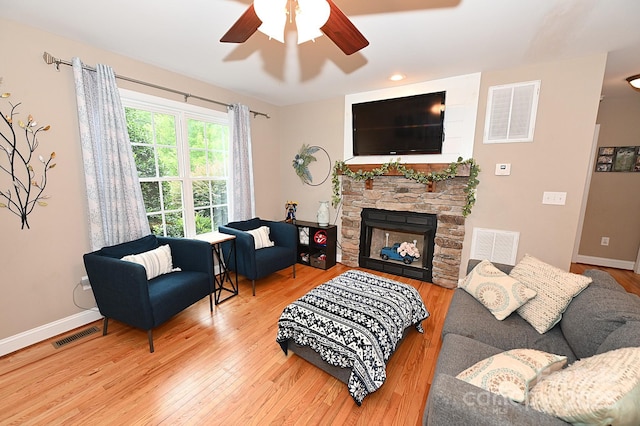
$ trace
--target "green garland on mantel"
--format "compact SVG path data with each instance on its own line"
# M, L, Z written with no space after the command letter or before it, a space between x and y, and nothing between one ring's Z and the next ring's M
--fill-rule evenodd
M407 167L399 162L398 160L383 164L379 167L369 171L352 171L348 165L342 161L336 161L333 169L332 182L333 195L332 198L332 204L334 208L338 206L341 200L341 196L339 175L341 174L357 181L365 181L375 177L384 175L394 169L406 178L425 184L432 182L444 181L456 177L459 166L470 165L470 173L467 186L464 190L466 194L466 204L463 209L463 216L467 217L471 212L472 207L476 201L475 192L480 180L477 179L480 169L473 158L464 160L460 157L457 162L453 162L445 169L439 172L434 172L424 173Z

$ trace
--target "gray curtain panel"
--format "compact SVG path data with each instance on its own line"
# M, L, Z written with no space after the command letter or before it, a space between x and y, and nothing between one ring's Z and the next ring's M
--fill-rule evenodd
M150 233L137 172L127 129L126 120L117 85L114 71L106 65L97 65L95 72L85 68L78 57L72 60L75 83L79 123L88 205L90 240L93 250L142 237Z
M229 202L230 204L229 221L235 221L246 220L255 217L255 206L253 172L251 141L250 116L250 112L247 106L238 104L234 104L229 107L229 113L231 125L231 152L232 164L230 176L230 188L228 192L230 196Z

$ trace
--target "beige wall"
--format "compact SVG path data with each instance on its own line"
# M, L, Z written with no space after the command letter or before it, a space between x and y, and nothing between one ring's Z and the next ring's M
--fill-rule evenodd
M477 195L477 203L467 220L464 256L469 256L472 228L477 227L521 232L517 260L528 253L560 268L568 269L570 265L588 168L598 105L606 61L606 53L581 58L506 70L483 73L480 96L474 156L482 169ZM534 138L532 143L482 144L486 108L487 91L490 86L532 80L542 80ZM566 206L545 205L541 203L544 191L567 192ZM511 176L494 176L495 163L511 163ZM463 267L467 262L463 257Z
M568 269L571 260L586 177L606 59L606 53L576 59L505 70L484 72L482 76L477 124L475 137L474 156L482 169L475 208L467 219L462 265L463 270L469 257L473 227L488 228L521 232L517 259L528 253L561 268ZM290 163L302 143L322 146L330 152L333 160L340 159L344 138L342 132L343 99L325 101L282 108L283 126L281 130L282 142L283 198L292 198L301 202L297 218L314 221L318 200L329 199L331 193L330 183L314 188L301 184ZM484 145L482 142L488 87L496 85L540 79L542 82L534 141L530 143ZM567 204L563 206L541 205L543 191L567 191ZM511 176L494 176L495 163L512 163ZM335 219L336 211L332 210L332 223Z
M19 111L24 120L31 113L40 124L51 124L51 130L41 136L41 153L57 152L57 167L51 171L46 192L51 198L47 208L37 207L29 218L31 230L20 230L20 220L5 209L0 209L0 321L0 340L70 316L83 311L74 305L74 287L85 273L81 256L89 250L84 189L83 167L81 158L72 70L62 65L59 72L42 60L43 50L66 60L78 55L86 64L105 63L113 67L116 73L170 87L220 101L245 103L252 109L271 114L273 118L252 118L253 146L255 173L257 213L264 216L280 214L280 203L274 196L280 185L280 175L273 170L280 157L277 135L278 111L274 106L105 51L0 19L0 38L5 46L0 62L1 92L11 92L11 102L22 102ZM179 96L119 81L121 87L180 100ZM90 293L80 289L75 291L76 302L87 308L95 305ZM6 176L0 176L0 189L8 185ZM6 100L1 100L0 111L8 113ZM209 107L213 104L199 103Z
M640 198L637 193L640 188L640 173L593 172L578 255L599 258L635 262L640 244ZM604 98L600 105L597 121L600 125L598 146L640 146L640 93L624 98ZM600 244L602 236L607 236L611 239L608 247Z
M280 215L285 218L284 205L285 200L294 200L299 202L296 218L301 220L316 221L316 215L319 205L319 201L331 200L332 193L331 184L331 176L322 184L318 186L310 186L302 183L296 174L292 164L294 158L303 144L319 146L325 149L330 156L332 165L343 156L344 98L336 98L329 100L292 106L282 108L283 125L280 130L282 144L281 151L283 155L279 163L282 181L281 188L281 201L282 207ZM328 170L322 170L318 167L310 166L315 185L322 181L326 176ZM336 210L331 206L330 211L330 223L336 223ZM325 165L324 153L318 152L316 156L319 164Z

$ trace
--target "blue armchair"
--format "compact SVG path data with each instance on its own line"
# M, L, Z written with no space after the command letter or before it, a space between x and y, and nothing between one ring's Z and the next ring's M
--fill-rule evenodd
M295 266L297 259L297 244L298 238L296 226L288 223L265 220L256 217L245 221L231 222L224 226L219 226L220 232L236 236L237 264L236 258L231 251L233 246L231 242L223 243L222 248L230 270L233 270L251 280L252 284L253 295L255 296L255 281L282 269L293 266L293 275L295 279ZM255 249L254 237L246 231L256 229L262 226L267 226L270 230L270 239L274 242L274 246Z
M213 310L212 294L213 290L213 258L210 244L203 241L179 238L158 237L150 235L140 239L104 248L84 255L83 260L99 311L104 316L103 327L103 335L107 334L109 317L124 323L147 331L150 351L154 352L152 329L209 294L210 310ZM123 256L147 252L167 243L170 247L173 266L182 270L160 275L148 281L146 268L140 264L122 260Z

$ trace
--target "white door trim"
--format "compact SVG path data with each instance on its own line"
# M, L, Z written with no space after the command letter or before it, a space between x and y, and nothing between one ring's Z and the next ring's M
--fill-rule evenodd
M589 166L586 178L580 211L572 258L572 262L578 262L579 250L583 228L590 187L593 171L593 167L595 156L596 154L600 128L600 124L596 124L595 127L590 156L589 157Z

